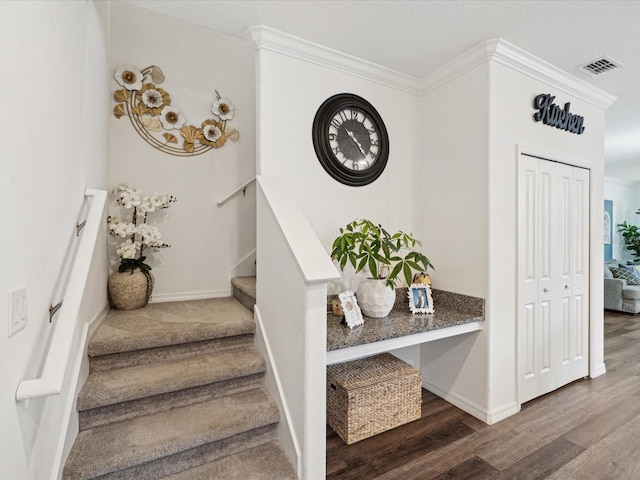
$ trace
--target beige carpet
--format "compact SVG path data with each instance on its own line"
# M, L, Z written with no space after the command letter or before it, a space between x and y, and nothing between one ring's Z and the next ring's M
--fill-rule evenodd
M265 362L252 345L255 326L251 313L234 298L215 299L149 305L143 309L129 312L113 310L94 334L89 344L90 374L78 397L81 430L68 457L63 474L63 479L154 479L170 476L177 479L296 479L296 474L277 442L278 408L263 387Z

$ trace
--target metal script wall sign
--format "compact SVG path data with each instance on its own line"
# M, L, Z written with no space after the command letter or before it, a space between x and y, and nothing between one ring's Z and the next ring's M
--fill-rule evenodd
M570 102L565 103L564 109L553 103L556 97L549 94L540 94L535 97L533 103L533 107L539 111L533 115L534 121L542 121L544 124L579 135L583 133L585 129L583 116L575 115L570 112Z
M215 91L217 99L212 104L211 111L214 117L204 120L199 128L193 125L185 125L186 119L179 109L171 104L170 94L155 85L161 83L166 79L161 69L154 65L141 69L131 66L120 66L115 73L115 79L123 88L114 92L115 107L114 114L118 119L126 115L137 133L148 143L156 149L175 156L195 156L224 145L227 140L238 141L239 133L234 127L227 127L227 121L233 119L235 107ZM182 147L178 146L178 131L183 140ZM159 132L164 132L160 139Z

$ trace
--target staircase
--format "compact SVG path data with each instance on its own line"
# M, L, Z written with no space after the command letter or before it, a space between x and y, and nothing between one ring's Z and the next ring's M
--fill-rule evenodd
M157 304L133 311L111 310L89 342L90 374L78 397L80 431L66 462L62 479L147 479L198 480L205 479L244 480L278 480L297 479L296 474L277 441L278 408L263 387L265 362L253 345L255 327L252 312L255 301L255 278L234 279L234 294L250 308L251 313L235 297Z

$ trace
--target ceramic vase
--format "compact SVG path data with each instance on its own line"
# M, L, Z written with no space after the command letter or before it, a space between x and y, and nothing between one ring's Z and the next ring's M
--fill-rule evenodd
M145 273L139 269L132 270L134 271L116 272L111 274L108 280L108 288L111 300L116 308L122 310L134 310L146 306L150 298L154 284L154 276L149 272Z
M368 278L361 282L357 290L357 300L363 314L368 317L379 318L386 317L390 312L394 306L396 295L395 290L386 286L386 280L381 280Z

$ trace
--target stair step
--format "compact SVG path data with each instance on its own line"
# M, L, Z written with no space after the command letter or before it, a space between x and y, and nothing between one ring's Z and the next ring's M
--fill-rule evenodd
M264 373L261 373L201 386L132 401L95 408L79 412L79 431L104 425L128 420L145 415L158 413L172 409L183 407L225 396L260 388L264 386Z
M248 334L238 335L197 342L186 343L126 352L95 356L90 358L89 373L99 372L167 361L183 359L205 354L255 345L253 332Z
M126 478L153 479L184 470L268 441L275 440L277 434L275 425L279 420L278 408L263 388L261 388L188 406L86 430L80 432L69 454L63 475L64 480L89 479L105 474L105 479Z
M255 330L255 323L251 314L236 300L230 297L191 301L150 304L141 309L131 311L111 310L90 340L88 347L89 357L122 353L193 342L198 342L240 335L253 334Z
M252 312L256 303L256 276L246 276L244 277L235 277L231 280L232 288L232 296L236 299Z
M236 480L297 480L297 476L286 455L277 442L271 442L221 458L198 467L165 477L169 480L194 480L213 479Z
M266 369L264 360L255 347L245 347L189 358L90 374L78 397L77 406L81 419L80 429L84 429L176 407L257 387L257 381L261 380Z

